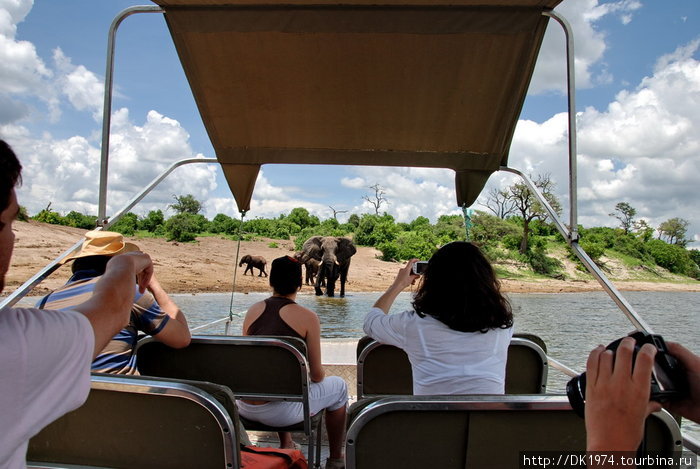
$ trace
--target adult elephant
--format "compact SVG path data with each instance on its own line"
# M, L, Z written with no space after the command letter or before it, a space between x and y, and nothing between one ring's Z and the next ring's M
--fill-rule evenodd
M251 272L251 276L254 275L253 267L256 268L260 271L258 276L262 276L264 274L267 278L268 274L265 270L267 262L265 258L261 256L245 255L240 259L239 268L245 264L247 265L243 275L244 275L249 271Z
M320 287L325 279L326 285L326 294L330 297L334 297L335 284L338 278L340 278L340 295L342 298L345 294L345 285L347 278L351 257L356 253L356 249L350 238L328 236L324 237L320 236L315 236L307 240L302 247L302 263L311 258L320 261L320 265L315 284L315 291L318 296L324 294Z

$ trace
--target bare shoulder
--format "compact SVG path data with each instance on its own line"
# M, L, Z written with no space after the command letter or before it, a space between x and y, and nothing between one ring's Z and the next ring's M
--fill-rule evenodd
M318 323L319 321L318 315L310 309L296 303L285 306L281 309L280 313L286 321L291 320L297 323L301 322L309 324L309 322Z
M252 304L247 311L245 316L246 320L250 319L254 319L261 315L265 308L265 302L263 301Z

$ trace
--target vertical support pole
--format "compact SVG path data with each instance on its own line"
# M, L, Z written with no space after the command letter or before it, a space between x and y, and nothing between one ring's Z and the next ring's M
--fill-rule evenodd
M544 11L543 15L553 18L562 26L566 39L567 69L568 100L569 168L569 187L570 195L569 199L570 217L570 241L578 241L579 237L577 215L577 166L576 162L577 154L575 90L575 64L573 32L570 25L566 19L553 11Z
M101 155L97 226L103 227L107 221L106 211L107 201L108 165L109 155L109 144L110 136L113 83L114 59L116 32L119 26L124 19L129 16L136 13L150 13L164 12L159 6L134 6L121 11L113 20L109 30L108 38L105 79L102 132Z

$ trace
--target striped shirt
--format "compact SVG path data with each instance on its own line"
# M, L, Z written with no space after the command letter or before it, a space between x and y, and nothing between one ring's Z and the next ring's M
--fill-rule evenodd
M139 332L154 336L158 334L165 326L170 318L160 307L149 290L142 294L138 291L138 287L135 283L134 290L134 301L131 311L129 324L114 337L95 359L92 364L92 372L132 375L138 374L135 351ZM90 276L86 271L78 271L65 285L46 296L38 302L37 307L49 310L69 310L74 306L82 303L90 298L100 276Z

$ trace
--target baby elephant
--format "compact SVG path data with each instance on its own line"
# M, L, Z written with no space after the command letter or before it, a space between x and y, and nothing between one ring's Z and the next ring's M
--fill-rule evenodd
M260 272L258 276L262 276L263 274L267 277L268 275L265 270L267 262L265 258L261 256L257 256L245 255L240 259L239 267L243 266L243 264L248 264L243 274L244 276L249 270L253 276L254 274L253 268L257 268Z

